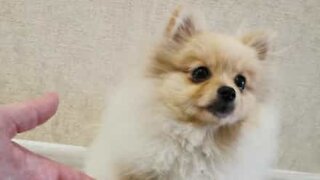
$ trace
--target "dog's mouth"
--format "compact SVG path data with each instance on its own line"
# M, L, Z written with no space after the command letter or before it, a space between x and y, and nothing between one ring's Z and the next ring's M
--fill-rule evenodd
M235 108L235 103L233 102L225 102L220 100L216 100L207 107L207 110L215 116L219 118L220 119L224 118L230 115L231 115Z

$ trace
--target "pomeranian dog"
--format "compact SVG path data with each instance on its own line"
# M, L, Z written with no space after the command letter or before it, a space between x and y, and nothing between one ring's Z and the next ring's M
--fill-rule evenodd
M185 9L177 8L170 18L161 40L137 74L132 74L117 86L116 90L109 99L108 107L105 113L102 129L92 146L86 165L86 173L99 180L259 180L264 179L273 160L276 148L276 120L275 115L268 91L268 72L265 63L269 49L267 33L259 32L251 32L238 37L207 31L202 20Z

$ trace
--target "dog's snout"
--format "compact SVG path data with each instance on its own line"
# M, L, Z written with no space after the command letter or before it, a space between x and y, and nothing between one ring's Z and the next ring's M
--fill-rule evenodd
M230 102L234 101L235 97L236 99L236 94L235 90L231 87L227 86L223 86L219 88L218 91L218 98L219 98L224 101L226 102Z

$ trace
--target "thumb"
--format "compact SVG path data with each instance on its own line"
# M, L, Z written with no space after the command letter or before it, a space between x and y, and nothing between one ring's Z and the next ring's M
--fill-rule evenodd
M7 130L10 139L18 133L26 131L32 129L48 120L52 116L54 115L57 109L59 101L58 95L55 93L50 93L46 95L37 99L25 102L12 104L8 105L0 106L0 114L2 118L0 120L3 125Z

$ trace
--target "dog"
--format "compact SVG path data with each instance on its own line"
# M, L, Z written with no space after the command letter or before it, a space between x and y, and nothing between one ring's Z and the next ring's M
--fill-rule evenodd
M137 74L128 74L124 81L117 86L109 99L108 106L104 114L102 129L91 147L85 167L87 173L98 180L261 180L266 178L268 171L274 160L276 149L277 122L276 113L270 93L271 86L268 82L268 68L265 64L270 47L268 33L260 31L250 32L240 36L235 36L209 31L201 18L191 11L178 7L172 14L165 28L163 36Z

